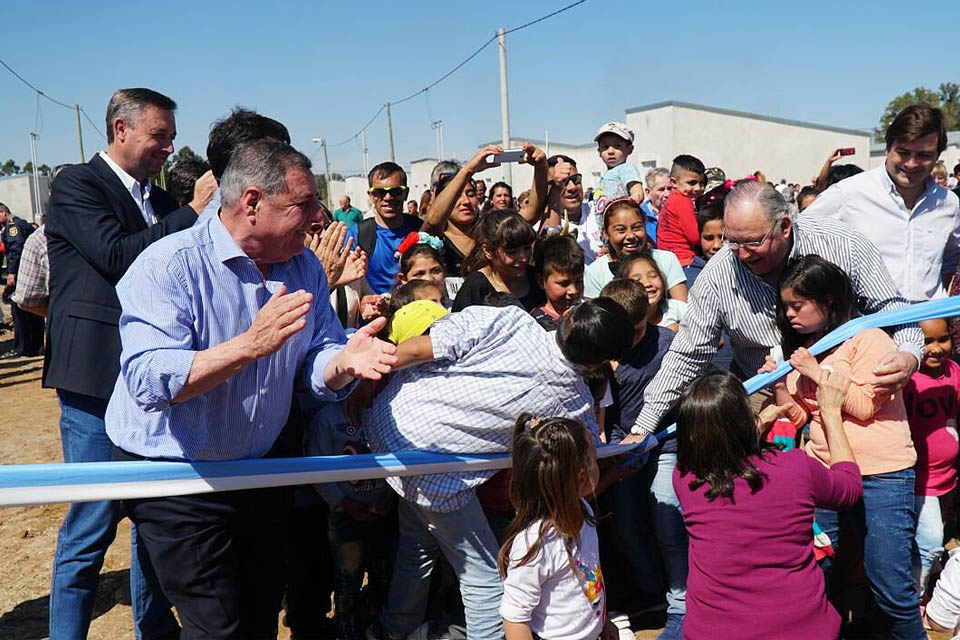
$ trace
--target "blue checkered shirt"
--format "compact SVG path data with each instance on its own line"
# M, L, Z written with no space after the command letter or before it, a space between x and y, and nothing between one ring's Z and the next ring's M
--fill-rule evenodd
M394 373L363 417L371 448L376 452L419 450L443 453L486 453L510 451L513 426L518 416L525 411L541 417L563 416L581 421L598 440L593 398L580 372L562 355L552 332L545 332L529 314L516 307L499 308L474 306L436 321L430 333L435 360ZM401 497L433 511L450 512L462 508L472 497L474 488L490 478L496 471L470 471L387 479L389 484Z

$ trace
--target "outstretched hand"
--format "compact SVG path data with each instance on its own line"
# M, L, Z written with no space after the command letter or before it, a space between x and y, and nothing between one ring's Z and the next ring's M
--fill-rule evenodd
M503 152L503 148L498 145L487 145L478 151L464 167L472 174L481 172L487 169L500 166L500 163L488 162L486 157Z
M361 328L351 335L345 347L338 356L338 371L355 379L359 378L378 380L388 373L396 362L396 345L380 340L377 335L386 324L386 319L381 317Z
M764 430L794 406L794 402L789 402L782 404L770 404L762 408L757 417L757 424L760 429Z
M822 369L816 393L817 402L821 412L824 413L834 412L838 414L840 413L850 385L849 377L840 374L828 369Z
M918 361L912 354L899 350L888 353L873 371L875 378L873 385L876 392L882 394L892 394L904 387L918 368Z
M546 161L547 159L544 151L534 145L534 143L526 142L521 146L524 152L524 156L519 163L528 164L535 166L541 166L545 168L547 167Z

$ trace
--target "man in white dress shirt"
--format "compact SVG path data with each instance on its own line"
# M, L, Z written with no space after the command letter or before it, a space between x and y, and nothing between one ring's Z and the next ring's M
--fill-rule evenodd
M905 107L886 130L886 157L884 165L843 180L825 191L804 211L803 216L817 216L843 222L865 235L878 249L900 293L911 303L946 296L944 285L953 274L960 258L960 206L957 195L937 185L930 174L948 140L941 110L922 104Z

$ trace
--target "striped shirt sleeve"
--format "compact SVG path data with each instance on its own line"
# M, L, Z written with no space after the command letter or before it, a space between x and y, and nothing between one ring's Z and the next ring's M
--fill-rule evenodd
M647 434L655 432L659 422L679 397L682 389L705 370L716 354L722 329L719 294L716 284L706 278L701 278L691 291L687 311L680 324L679 332L664 357L659 372L650 383L644 393L644 406L630 432L636 434Z

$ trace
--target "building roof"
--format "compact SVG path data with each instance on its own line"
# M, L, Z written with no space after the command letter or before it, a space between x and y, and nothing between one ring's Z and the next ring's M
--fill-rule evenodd
M627 114L649 111L669 107L673 107L704 111L719 114L771 122L793 126L830 131L851 135L870 136L871 132L863 130L844 128L770 116L697 104L671 100L632 108L626 110Z
M551 147L580 148L595 148L596 143L592 142L584 144L572 144L551 140L549 143ZM547 142L543 140L532 138L520 137L515 135L511 135L511 141L515 144L522 142L529 142L539 147L545 147ZM502 143L502 140L493 140L476 145L478 149L488 145L498 145Z
M947 146L960 146L960 130L947 132ZM886 151L886 146L885 141L871 145L870 155L875 156L884 155Z
M438 159L431 157L422 158L411 160L410 163L411 165L424 162L428 162L437 163Z

